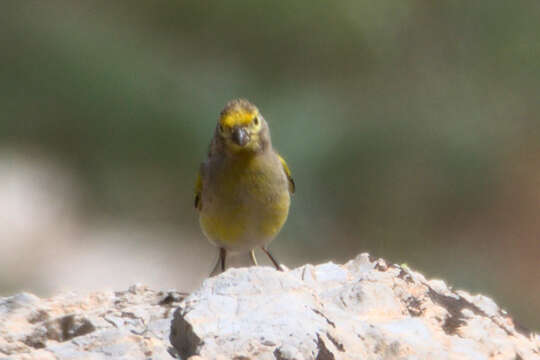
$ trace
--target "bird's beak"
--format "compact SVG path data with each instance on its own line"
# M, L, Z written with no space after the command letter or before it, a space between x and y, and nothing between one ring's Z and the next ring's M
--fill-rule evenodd
M232 138L233 142L242 147L246 145L249 140L249 136L245 128L241 127L235 127L232 133Z

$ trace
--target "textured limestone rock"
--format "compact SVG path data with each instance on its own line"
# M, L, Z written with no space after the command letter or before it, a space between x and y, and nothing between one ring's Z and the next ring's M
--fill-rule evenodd
M31 294L23 293L10 297L0 299L0 359L33 359L37 360L76 359L173 359L168 352L169 344L168 340L170 324L173 311L183 296L175 292L158 292L152 291L141 285L134 285L126 292L102 292L85 295L70 293L57 296L50 299L41 299Z
M518 360L540 359L540 337L521 328L489 298L452 290L441 280L427 280L420 274L396 265L387 266L382 260L372 261L366 253L344 265L324 264L317 266L307 265L291 271L278 272L271 268L232 269L217 277L206 280L200 289L187 297L174 291L156 292L138 284L123 292L100 292L84 295L69 292L46 300L26 293L0 299L0 360L117 359L169 359L178 358L194 360L215 359L323 360L338 359L504 359Z
M474 296L462 291L455 291L439 280L428 281L420 274L396 265L388 266L382 260L371 261L366 253L342 266L330 263L317 266L307 265L289 272L278 272L270 268L232 269L217 277L206 280L201 288L183 301L175 313L170 336L171 342L183 359L270 359L275 360L298 359L487 359L540 359L540 337L522 329L490 299L480 295Z

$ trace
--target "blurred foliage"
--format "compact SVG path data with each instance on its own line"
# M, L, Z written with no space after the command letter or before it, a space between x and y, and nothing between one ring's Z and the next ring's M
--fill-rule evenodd
M540 327L539 213L540 209L540 41L540 1L491 2L369 1L223 2L193 1L52 1L3 1L0 16L0 141L7 147L34 148L73 169L87 190L85 201L88 216L109 216L174 223L196 232L198 225L192 209L192 186L198 163L203 160L220 108L231 98L243 96L257 104L271 125L274 144L289 161L298 187L289 222L274 247L277 253L291 253L294 264L332 259L343 262L363 250L423 270L430 276L440 276L460 287L490 294L527 326Z

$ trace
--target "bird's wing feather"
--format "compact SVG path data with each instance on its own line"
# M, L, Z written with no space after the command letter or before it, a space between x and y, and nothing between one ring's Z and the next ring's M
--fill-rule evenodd
M291 172L284 158L279 155L278 156L283 167L283 169L288 179L289 185L289 193L292 194L295 192L295 184L291 174Z
M203 188L202 184L202 180L201 169L198 170L195 186L195 194L194 205L196 209L200 211L202 207L201 200L201 195Z

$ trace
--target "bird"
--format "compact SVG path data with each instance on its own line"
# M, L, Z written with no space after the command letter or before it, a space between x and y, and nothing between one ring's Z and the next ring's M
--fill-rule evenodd
M272 145L269 126L257 107L245 99L235 99L228 102L220 113L206 160L201 165L196 179L194 205L199 215L199 221L202 231L209 242L219 248L218 260L209 276L213 276L226 271L226 259L228 254L247 253L252 266L258 264L254 252L255 248L261 248L277 270L282 271L280 264L268 249L268 245L278 234L287 220L292 195L295 191L295 184L285 159L276 152Z

